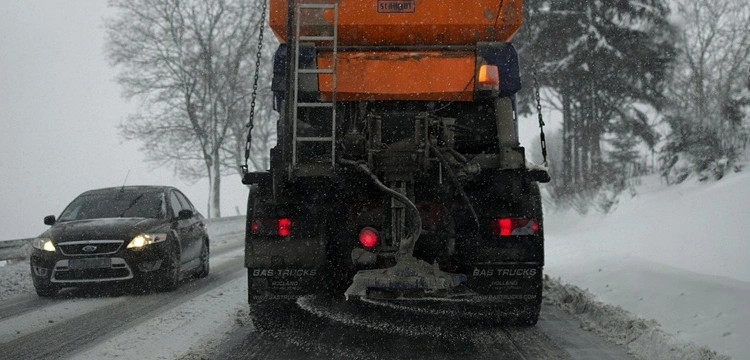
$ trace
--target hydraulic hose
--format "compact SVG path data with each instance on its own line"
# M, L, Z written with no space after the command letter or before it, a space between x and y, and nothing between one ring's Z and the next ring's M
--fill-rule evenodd
M436 146L429 147L439 160L440 162L445 168L460 194L462 198L465 202L473 216L476 224L476 233L479 233L480 229L480 222L471 202L464 190L457 177L445 157Z
M356 167L368 175L373 180L380 190L390 195L411 209L414 215L414 222L411 234L402 240L399 246L399 255L404 256L412 256L413 254L414 245L421 234L422 228L422 223L419 211L414 203L406 196L390 188L381 182L378 178L369 168L366 163L343 159L338 160L343 164L355 166Z

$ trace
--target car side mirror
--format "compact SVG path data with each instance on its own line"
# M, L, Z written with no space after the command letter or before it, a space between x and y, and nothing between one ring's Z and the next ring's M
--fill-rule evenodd
M184 209L182 210L180 210L178 214L178 220L183 220L192 218L194 215L193 211L192 210Z
M54 215L44 216L44 224L47 225L53 225L56 223L56 219Z

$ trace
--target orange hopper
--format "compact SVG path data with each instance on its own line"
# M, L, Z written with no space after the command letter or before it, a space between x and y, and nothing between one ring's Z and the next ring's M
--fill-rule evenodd
M509 42L522 24L521 0L340 0L296 0L302 3L338 3L338 16L337 101L384 100L472 101L478 66L476 53L472 47L481 42ZM332 36L333 10L302 10L301 15L301 36ZM280 41L286 42L288 0L270 0L270 26ZM330 68L332 64L331 42L317 42L317 64L319 68ZM322 99L329 99L333 88L332 75L322 73L319 77L319 89Z

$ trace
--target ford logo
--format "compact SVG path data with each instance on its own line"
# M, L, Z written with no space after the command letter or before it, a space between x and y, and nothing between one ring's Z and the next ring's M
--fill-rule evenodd
M81 249L85 252L94 252L97 248L96 246L92 245L88 245L86 246L85 246Z

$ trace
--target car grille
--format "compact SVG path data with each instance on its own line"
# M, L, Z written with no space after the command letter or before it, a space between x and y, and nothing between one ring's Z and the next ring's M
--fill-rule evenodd
M63 254L67 256L81 256L104 255L116 253L124 243L124 240L88 240L86 241L76 241L59 243L58 246Z
M125 279L130 276L130 271L127 269L89 269L87 270L74 270L61 272L57 272L55 276L55 280L60 281L73 281L110 280Z
M80 283L124 280L133 278L132 271L123 258L111 258L109 267L103 267L80 269L71 269L69 266L69 260L60 260L56 263L52 274L51 281L55 283L62 282L75 282Z

